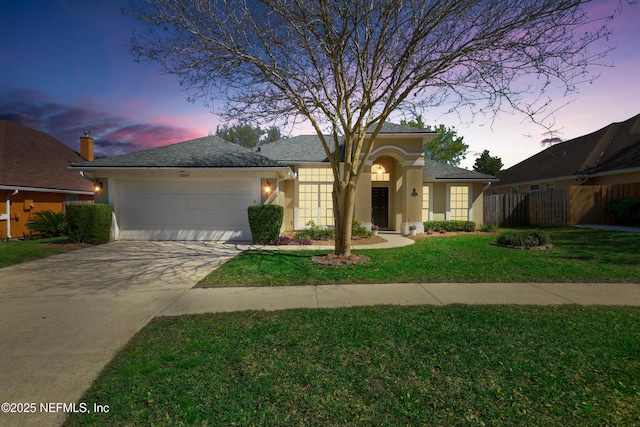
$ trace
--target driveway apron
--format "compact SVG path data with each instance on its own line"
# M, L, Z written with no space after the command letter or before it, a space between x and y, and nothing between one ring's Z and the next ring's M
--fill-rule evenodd
M70 410L83 411L85 406L71 406L79 400L102 369L127 342L153 317L177 299L208 273L240 252L234 245L190 242L113 242L108 244L92 247L0 269L0 401L3 405L0 420L1 426L24 425L52 426L61 424ZM93 404L109 406L109 402L83 402L88 410L93 410Z

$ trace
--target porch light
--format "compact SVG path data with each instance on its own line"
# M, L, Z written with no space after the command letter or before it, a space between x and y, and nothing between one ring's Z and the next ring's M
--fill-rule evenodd
M268 195L271 193L272 189L272 188L270 184L268 179L267 182L264 187L264 193Z
M100 180L96 180L94 184L94 192L99 193L103 188L103 184Z
M411 196L416 197L418 194L416 188L413 188L412 193L411 191Z

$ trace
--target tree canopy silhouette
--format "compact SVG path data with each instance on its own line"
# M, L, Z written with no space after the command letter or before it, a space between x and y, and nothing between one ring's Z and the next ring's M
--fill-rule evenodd
M140 4L132 3L128 11L144 24L142 31L133 34L131 49L136 59L158 62L166 72L174 73L193 98L224 100L219 114L228 119L256 123L304 119L314 127L327 155L334 175L333 198L336 229L336 254L349 255L356 183L362 174L381 126L396 111L425 111L446 102L454 110L466 108L473 112L492 113L517 110L533 117L544 110L547 100L539 95L552 84L573 91L578 83L590 80L589 67L601 61L607 49L593 52L592 45L609 34L605 17L598 21L585 12L586 0L170 0L148 0Z

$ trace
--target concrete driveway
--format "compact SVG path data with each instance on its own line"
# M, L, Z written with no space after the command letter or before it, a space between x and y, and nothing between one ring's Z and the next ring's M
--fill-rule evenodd
M199 280L214 269L241 251L233 245L187 242L115 242L0 269L0 402L3 406L0 415L0 425L29 425L48 426L59 425L66 416L64 404L68 405L78 401L102 369L114 356L148 321L181 296ZM90 410L94 403L106 405L110 402L85 402ZM15 413L24 410L36 413Z

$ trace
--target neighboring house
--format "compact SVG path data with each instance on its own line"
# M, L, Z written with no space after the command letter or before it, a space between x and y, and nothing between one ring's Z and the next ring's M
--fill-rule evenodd
M29 236L30 232L25 225L35 212L49 210L61 212L66 201L92 201L94 196L92 182L82 178L78 171L69 170L69 166L74 162L81 162L93 157L92 139L84 137L81 150L87 157L82 157L64 144L48 134L9 122L0 120L0 239Z
M500 181L488 190L488 194L528 193L533 191L563 189L574 186L589 185L606 185L640 183L640 114L623 122L611 124L593 133L551 146L543 151L498 174Z
M91 172L104 191L96 196L96 202L109 204L113 207L121 239L178 240L225 240L246 241L251 239L246 207L256 204L274 203L283 206L285 214L283 230L301 230L310 222L331 228L334 224L332 196L333 174L318 136L298 136L266 144L251 150L232 144L214 136L211 136L130 154L72 165L73 169ZM433 132L386 123L377 139L366 168L358 182L354 217L366 227L376 224L382 229L407 234L410 226L415 226L418 232L423 231L423 219L463 219L482 224L482 191L489 182L496 181L493 177L425 160L422 152L424 143L437 135Z

